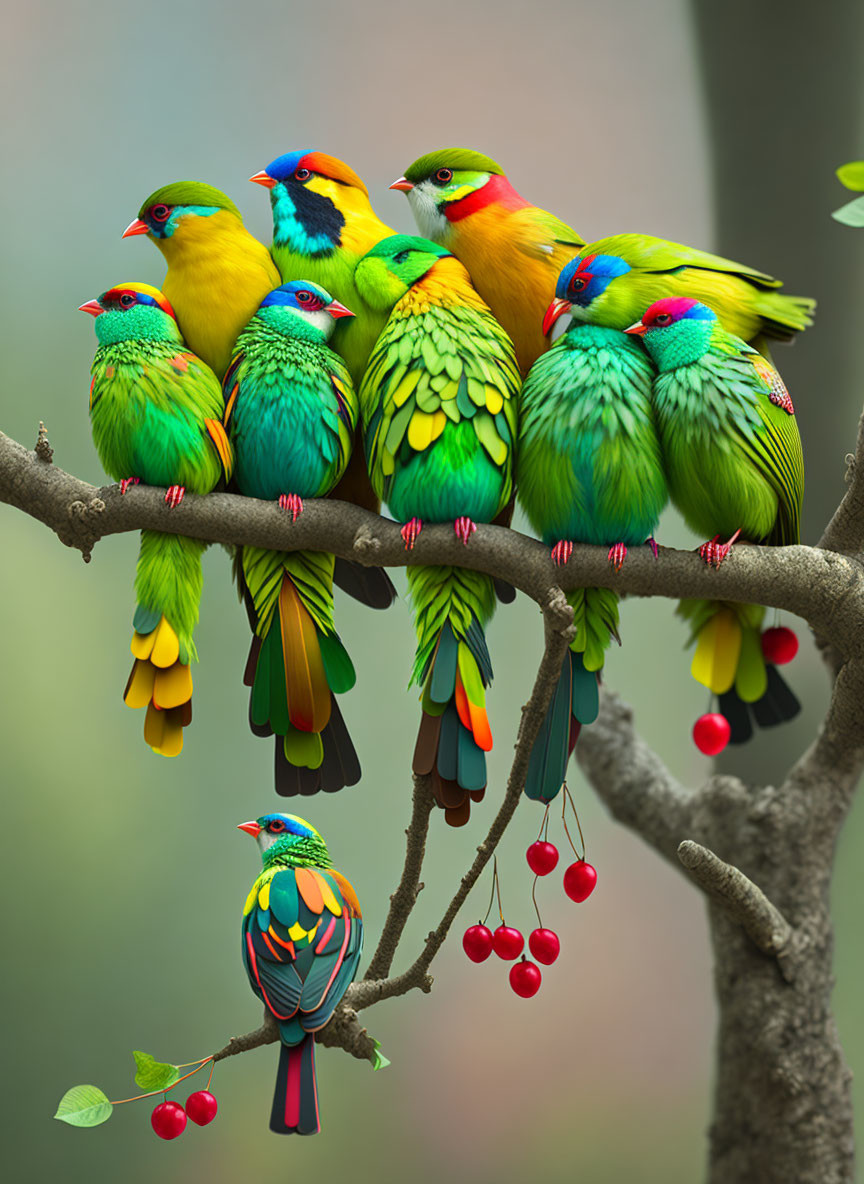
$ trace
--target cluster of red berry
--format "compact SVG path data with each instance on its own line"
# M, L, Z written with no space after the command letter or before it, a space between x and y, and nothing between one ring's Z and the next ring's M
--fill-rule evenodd
M215 1118L218 1106L215 1096L207 1090L199 1090L189 1095L185 1107L174 1101L166 1100L156 1106L151 1115L151 1124L155 1133L162 1139L171 1140L183 1133L187 1124L187 1117L200 1126L206 1126Z
M542 981L541 968L524 956L525 938L520 930L505 924L501 908L496 864L493 871L493 897L498 891L500 924L493 933L483 921L468 928L463 937L463 949L473 963L485 962L493 952L504 961L514 961L509 974L510 987L520 997L531 998L539 991ZM560 954L560 940L553 930L543 927L536 901L536 879L551 874L559 863L559 850L543 833L548 827L548 805L539 837L526 851L526 860L535 877L532 895L539 925L528 936L528 949L535 960L544 965L552 965ZM566 868L563 879L564 892L572 900L581 904L592 894L597 881L597 873L594 867L586 862L583 855ZM565 785L564 806L570 796Z
M721 712L710 712L701 716L693 726L693 740L700 752L708 756L716 756L725 749L729 742L731 734L730 724ZM762 651L766 661L775 665L782 665L792 661L798 652L799 644L796 634L788 627L778 626L765 630L761 636Z

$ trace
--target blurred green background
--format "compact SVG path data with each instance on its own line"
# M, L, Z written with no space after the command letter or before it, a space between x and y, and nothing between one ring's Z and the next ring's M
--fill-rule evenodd
M249 734L241 676L249 639L221 549L207 554L193 725L180 760L158 758L142 743L142 715L123 708L137 539L130 535L101 542L89 567L33 520L2 506L0 747L5 790L0 859L5 913L3 1167L12 1181L162 1181L318 1178L509 1181L688 1182L701 1178L709 1108L714 1016L703 903L682 879L609 819L576 771L571 780L601 887L586 907L571 905L555 876L539 890L544 921L562 934L563 954L532 1002L512 995L502 963L470 966L454 938L435 964L435 992L389 1002L364 1014L393 1064L382 1074L333 1050L318 1055L324 1132L317 1140L279 1140L266 1130L277 1054L272 1047L222 1063L213 1078L221 1109L215 1124L166 1145L150 1132L148 1103L122 1108L98 1131L77 1131L50 1120L60 1096L73 1083L94 1082L115 1098L132 1094L132 1047L178 1062L202 1056L260 1021L239 960L238 916L259 857L234 824L273 806L270 745ZM316 147L347 159L366 180L380 214L398 229L413 230L406 201L385 187L419 153L450 142L481 148L501 160L517 188L591 237L634 228L713 248L774 273L820 301L819 325L778 358L799 410L807 463L806 541L815 541L838 496L858 414L864 237L828 218L845 197L832 169L862 152L862 13L857 3L688 4L681 0L392 3L180 2L6 2L3 47L2 325L0 428L29 446L44 418L60 466L100 483L86 412L93 326L75 307L119 280L161 281L161 257L147 240L119 238L150 190L174 178L203 178L231 192L255 233L270 239L267 195L244 180L283 150ZM405 692L414 637L404 600L385 616L339 599L336 618L360 675L343 708L365 766L360 787L303 805L360 894L373 944L401 864L417 698ZM490 702L496 736L487 801L461 833L434 817L424 892L404 944L404 964L448 901L503 789L515 726L541 649L540 614L523 600L499 614L488 633L497 675ZM669 602L626 604L623 649L610 655L607 679L635 705L639 727L681 777L694 784L709 771L688 737L702 706ZM853 1068L864 1068L860 875L864 814L860 804L842 839L835 890L838 1019ZM826 703L826 680L804 629L802 652L789 674L805 705L800 719L727 765L760 778L777 778L810 740ZM539 816L525 806L499 851L507 921L531 929L530 876L522 858ZM459 932L487 908L486 878L456 924ZM671 512L660 529L666 545L694 542Z

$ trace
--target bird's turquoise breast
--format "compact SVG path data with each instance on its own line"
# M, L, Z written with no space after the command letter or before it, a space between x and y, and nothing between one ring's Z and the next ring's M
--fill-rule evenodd
M517 486L520 500L534 529L548 545L563 539L593 544L642 543L653 533L668 494L651 407L652 367L641 348L616 331L586 326L571 329L562 342L536 362L523 388L517 470Z
M489 522L499 513L508 479L509 459L505 468L495 466L479 441L471 420L457 423L449 422L439 437L422 452L416 452L405 442L402 446L395 470L385 489L385 497L391 513L401 522L417 517L426 522L449 522L464 515L476 522Z

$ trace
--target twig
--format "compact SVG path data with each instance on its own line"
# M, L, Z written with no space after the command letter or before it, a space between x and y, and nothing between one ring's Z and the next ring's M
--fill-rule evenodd
M824 532L818 544L820 548L851 556L860 556L864 548L864 414L858 425L855 454L846 456L847 466L846 479L848 487L844 496Z
M707 848L691 840L685 840L678 846L678 859L694 880L711 899L719 903L744 930L761 952L778 957L782 955L792 935L791 925L757 885L736 867L723 861Z

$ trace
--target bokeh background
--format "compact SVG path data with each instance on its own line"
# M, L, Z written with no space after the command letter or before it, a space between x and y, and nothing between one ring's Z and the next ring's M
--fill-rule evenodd
M435 992L385 1003L364 1017L393 1064L382 1074L333 1050L318 1055L324 1132L317 1140L279 1140L266 1130L277 1053L270 1047L220 1064L213 1079L221 1110L215 1124L166 1145L150 1132L148 1104L120 1108L107 1126L84 1132L50 1121L60 1095L75 1082L95 1082L114 1098L132 1094L132 1047L175 1062L201 1057L260 1020L239 961L238 920L258 854L234 824L273 806L270 745L250 736L241 676L249 639L221 548L206 556L193 727L180 760L158 758L142 743L142 717L123 708L137 539L130 535L101 542L89 567L33 520L0 506L0 764L4 789L0 841L5 961L2 1002L4 1176L18 1182L336 1179L522 1181L697 1181L709 1115L714 1015L702 901L686 883L604 813L577 771L571 779L601 887L583 908L564 899L557 875L539 891L545 923L562 933L563 954L532 1002L509 992L504 964L468 965L456 935L435 964ZM149 191L174 178L203 178L231 192L259 237L270 239L267 196L245 180L283 150L316 147L347 159L367 181L377 209L396 229L413 230L405 198L385 187L419 153L451 142L479 147L502 161L517 188L591 237L634 228L713 248L774 273L820 301L819 325L777 357L797 404L807 459L806 541L815 541L838 496L861 402L860 345L864 236L828 218L845 197L832 169L863 154L861 5L633 0L349 2L55 0L5 1L3 47L2 328L0 428L30 445L43 418L60 466L100 483L86 412L93 325L75 307L119 280L161 281L162 260L148 240L119 238ZM304 807L359 890L373 943L401 864L417 701L405 691L414 639L404 599L385 616L339 599L336 618L359 671L358 687L342 703L365 766L360 787ZM669 602L628 602L623 613L625 647L609 657L608 680L634 704L639 727L681 777L695 785L709 771L688 738L702 706ZM490 701L496 736L487 802L460 833L434 819L424 891L403 947L407 961L448 901L502 790L516 724L541 648L540 614L525 600L499 613L488 634L497 674ZM842 839L835 885L837 1017L853 1069L864 1069L860 868L864 818L860 803ZM726 764L755 778L777 778L810 740L826 703L826 680L804 629L802 654L789 673L805 704L801 719ZM522 856L539 820L526 805L499 852L508 921L531 929L530 878ZM459 932L485 911L490 883L485 878L456 925ZM694 543L672 512L660 530L665 544Z

